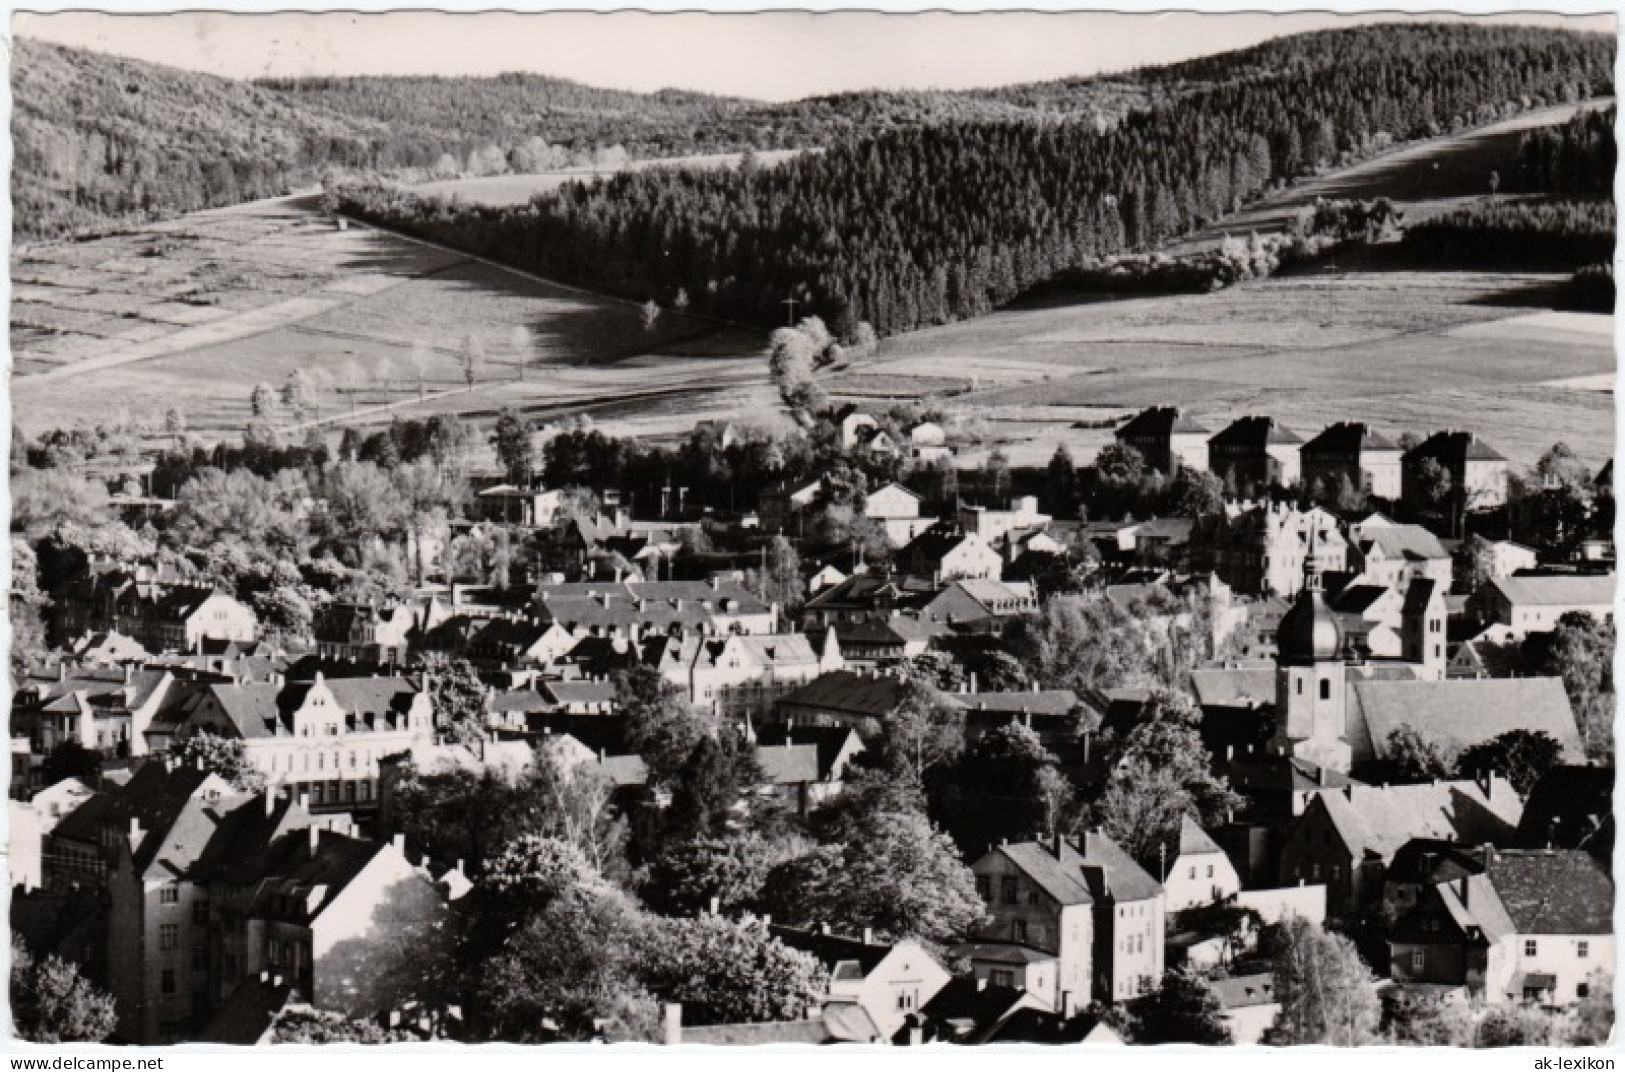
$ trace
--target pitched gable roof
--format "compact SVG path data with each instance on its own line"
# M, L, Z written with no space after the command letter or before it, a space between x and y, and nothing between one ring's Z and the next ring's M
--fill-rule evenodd
M1390 733L1405 724L1451 755L1516 728L1547 733L1559 742L1568 757L1581 757L1584 751L1566 693L1558 678L1518 678L1514 679L1458 679L1439 681L1353 681L1348 687L1350 739L1362 726L1369 739L1371 752L1378 760L1386 758Z
M1412 838L1504 843L1511 839L1522 807L1509 784L1497 776L1492 781L1489 795L1474 781L1464 780L1378 787L1356 784L1341 792L1317 794L1301 822L1318 810L1322 810L1356 858L1367 851L1387 860Z
M1614 603L1616 580L1614 573L1599 575L1524 576L1495 578L1490 583L1512 606L1594 606Z

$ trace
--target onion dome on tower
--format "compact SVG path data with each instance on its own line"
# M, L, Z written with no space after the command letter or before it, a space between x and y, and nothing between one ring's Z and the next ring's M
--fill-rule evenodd
M1340 659L1343 648L1343 634L1335 616L1325 601L1318 566L1315 559L1314 532L1312 528L1305 558L1305 580L1294 604L1282 618L1277 631L1278 663L1285 665L1303 665Z

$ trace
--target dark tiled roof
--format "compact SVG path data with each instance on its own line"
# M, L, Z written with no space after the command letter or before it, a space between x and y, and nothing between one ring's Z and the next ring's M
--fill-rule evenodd
M1082 1042L1102 1024L1099 1017L1088 1012L1064 1021L1058 1014L1028 1007L1020 1009L991 1031L983 1041L990 1043L1029 1043L1055 1045Z
M1222 447L1236 447L1261 449L1268 445L1298 445L1304 443L1301 436L1282 425L1274 417L1254 415L1238 418L1224 429L1210 438L1210 445Z
M208 1023L197 1041L224 1045L258 1045L270 1031L276 1016L289 1004L300 1004L304 1000L289 977L277 975L266 978L256 975L245 979L235 987L225 1003Z
M845 726L789 726L779 722L756 728L757 745L762 748L781 746L788 739L799 745L812 744L816 749L819 780L827 779L833 776L837 762L850 745L855 744L857 752L863 749L855 730Z
M1447 466L1458 465L1466 461L1506 461L1505 457L1470 431L1446 431L1436 433L1406 454L1406 462L1417 461L1426 458L1433 458Z
M1400 558L1410 561L1426 561L1444 559L1450 557L1435 535L1420 526L1408 524L1396 524L1366 531L1357 543L1362 553L1369 554L1371 547L1379 548L1388 558Z
M888 676L867 677L845 670L824 674L780 698L779 703L787 706L812 707L866 717L881 718L889 716L897 707L903 685L900 679Z
M810 954L834 974L842 965L855 964L862 977L867 977L893 950L893 944L876 942L864 942L861 938L819 933L811 930L773 924L769 929L772 935L789 948Z
M1612 934L1613 885L1607 874L1589 854L1572 850L1507 850L1494 853L1489 859L1484 873L1500 898L1519 935Z
M1527 576L1496 578L1490 582L1512 606L1592 606L1613 603L1615 594L1616 580L1614 573L1599 575Z
M1120 438L1151 436L1165 436L1175 434L1206 434L1210 430L1190 417L1181 409L1173 407L1153 407L1141 411L1117 429L1115 435Z
M1398 451L1397 445L1362 422L1341 422L1330 426L1308 441L1301 450L1306 454L1330 453L1349 454L1361 451Z

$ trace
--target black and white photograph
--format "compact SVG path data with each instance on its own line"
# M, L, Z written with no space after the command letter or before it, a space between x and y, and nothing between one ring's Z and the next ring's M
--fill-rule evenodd
M15 11L10 14L9 687L10 1054L107 1046L461 1043L955 1047L1531 1047L1576 1054L1614 1045L1616 16L1329 11L1292 12Z

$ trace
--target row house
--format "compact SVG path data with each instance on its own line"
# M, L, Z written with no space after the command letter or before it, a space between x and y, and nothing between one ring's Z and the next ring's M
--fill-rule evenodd
M258 620L252 609L234 597L208 586L172 585L148 594L136 586L122 593L115 602L111 628L134 638L151 652L190 651L205 639L251 643L258 637Z
M1238 419L1208 440L1208 467L1235 489L1266 489L1272 486L1290 487L1298 483L1301 477L1300 451L1304 442L1301 436L1269 416L1245 416Z
M142 563L130 566L105 558L92 557L83 573L53 593L52 621L56 635L60 637L78 636L88 631L103 632L114 629L118 599L132 592L151 599L167 587L184 583L184 578L172 567Z
M168 1044L199 1038L207 1022L243 981L267 969L289 977L310 1004L349 1016L370 1017L393 1009L391 976L405 971L444 918L448 885L407 861L403 845L364 840L338 830L321 828L302 804L271 793L236 795L217 775L149 762L124 785L100 792L61 823L50 837L53 859L60 848L93 865L89 878L107 895L108 983L118 1011L117 1039L138 1044Z
M1054 1008L1130 1000L1155 986L1164 969L1165 900L1163 887L1107 836L1090 831L1075 843L1058 835L1045 840L994 845L972 865L978 889L992 920L975 935L978 942L1028 947L1054 956L1053 990L1040 995ZM978 978L994 968L977 966Z
M323 659L381 665L406 665L413 637L431 624L422 621L413 607L403 604L384 606L363 603L333 602L319 609L312 626L318 656Z
M246 760L265 776L270 787L290 786L319 810L372 810L377 808L379 761L389 755L434 743L435 717L428 694L403 677L326 678L318 672L313 681L281 684L201 684L171 731L177 744L201 731L242 741Z
M12 734L26 736L33 753L43 755L69 740L109 757L145 755L148 750L147 731L169 701L177 678L166 669L137 669L130 663L120 667L73 667L61 661L53 669L25 673L17 684L12 701Z
M1403 846L1416 838L1509 845L1514 841L1523 805L1505 779L1495 776L1482 783L1471 780L1439 780L1427 783L1378 787L1354 783L1341 792L1317 793L1291 828L1281 849L1279 880L1284 887L1304 883L1326 885L1327 911L1332 918L1350 920L1383 896L1388 865Z
M1436 433L1403 455L1404 497L1408 502L1423 504L1426 498L1418 484L1418 471L1423 462L1433 461L1450 475L1452 489L1469 509L1488 509L1506 504L1508 492L1508 460L1471 431L1449 430Z
M826 673L843 669L846 665L834 631L827 632L816 650L806 634L734 635L720 638L690 635L662 636L643 642L642 662L658 670L663 678L686 691L691 704L731 720L762 719L770 715L776 702L788 692Z
M1363 422L1340 422L1330 426L1304 444L1300 450L1302 480L1306 487L1318 483L1329 491L1334 490L1346 479L1354 489L1382 499L1394 500L1402 496L1402 451L1396 444Z
M1322 573L1342 571L1347 567L1348 547L1336 518L1318 506L1302 512L1291 503L1243 502L1226 503L1223 511L1201 519L1196 566L1200 572L1212 572L1237 593L1250 596L1273 595L1292 598L1302 586L1307 564Z
M531 611L539 625L557 624L575 636L623 636L636 641L648 635L679 631L718 636L731 634L764 635L778 631L778 604L764 602L741 584L713 579L709 581L585 582L538 585Z
M923 654L940 638L952 634L953 630L945 623L928 616L894 612L886 618L872 618L849 625L831 626L825 633L826 637L839 637L839 644L847 664L859 669L884 669Z
M1612 921L1614 886L1605 869L1587 853L1571 850L1498 849L1487 846L1426 885L1413 906L1395 921L1388 938L1392 976L1400 986L1460 987L1488 1004L1527 1003L1562 1007L1588 996L1592 987L1612 980L1615 949Z
M1209 467L1209 439L1212 431L1198 422L1181 409L1173 407L1152 407L1138 413L1115 431L1114 436L1119 443L1134 448L1142 457L1148 467L1171 476L1183 467L1205 472Z

